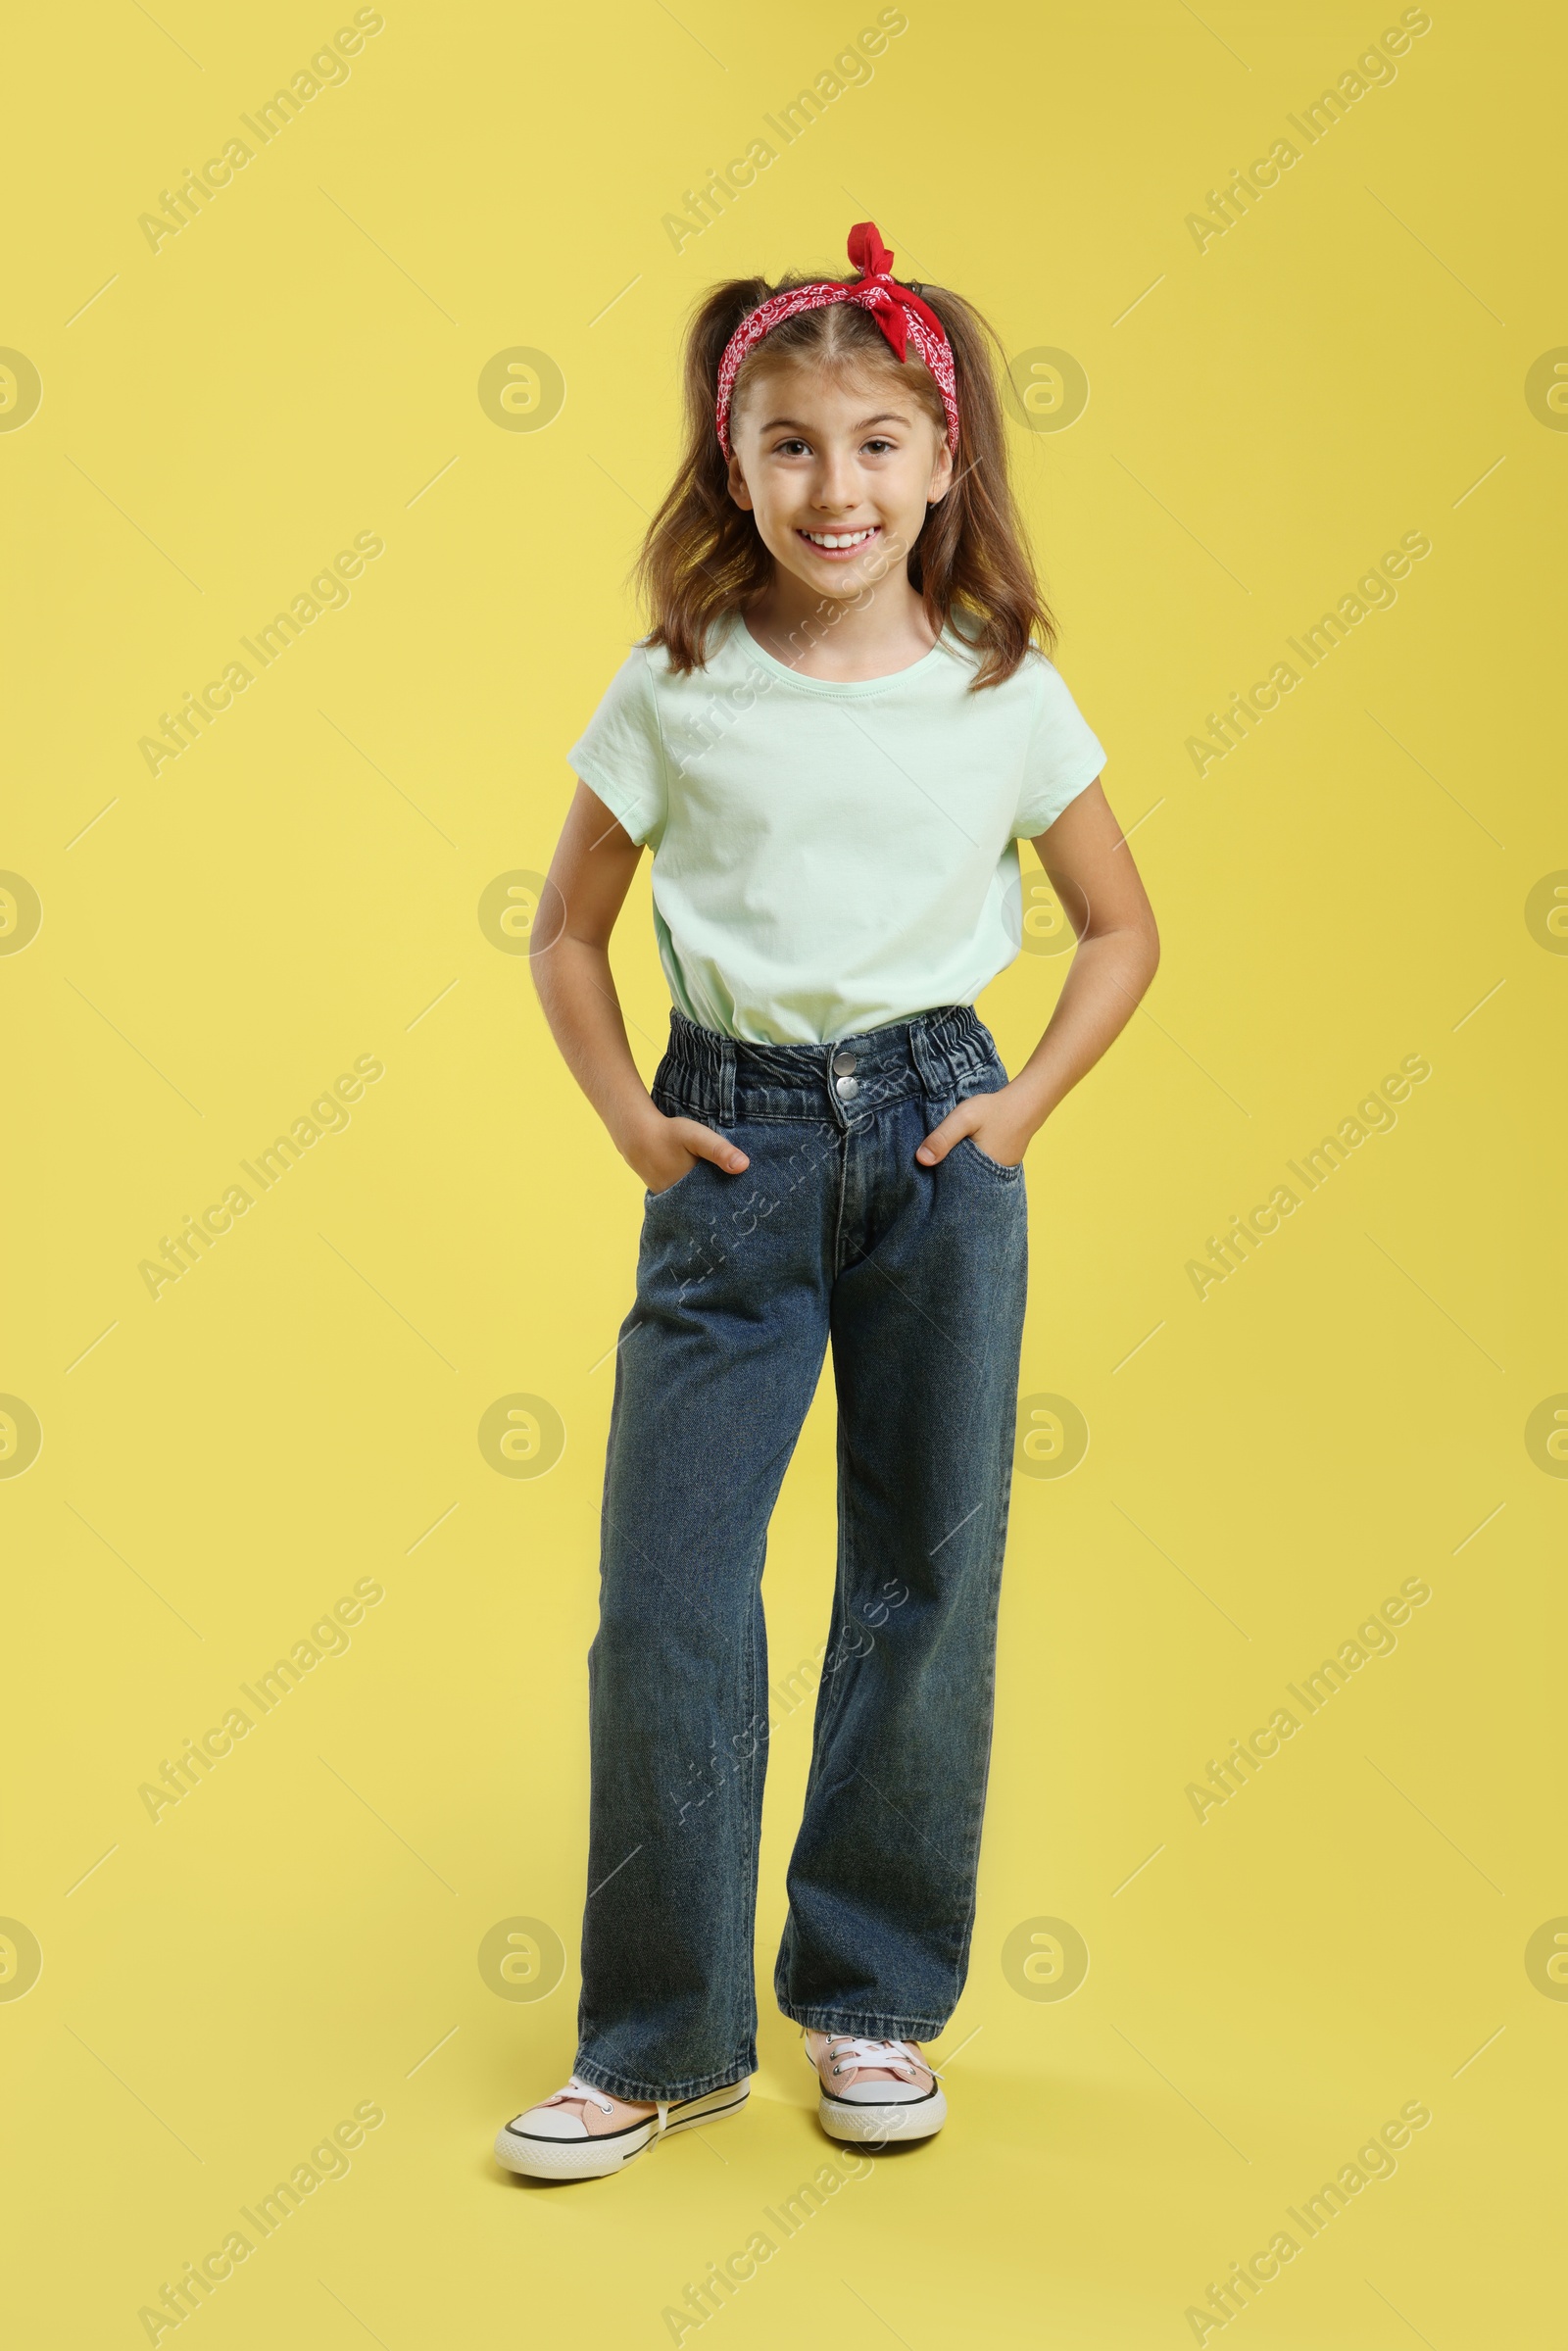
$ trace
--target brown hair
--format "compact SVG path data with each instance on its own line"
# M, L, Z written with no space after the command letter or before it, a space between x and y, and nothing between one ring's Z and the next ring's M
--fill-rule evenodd
M957 619L979 658L972 691L1002 683L1015 672L1033 640L1049 653L1057 633L1028 554L1009 480L997 369L1002 355L994 333L969 304L945 289L924 284L915 289L941 319L954 353L960 425L952 487L931 509L906 567L934 633ZM760 277L726 281L704 297L689 327L684 357L685 441L677 476L646 533L634 577L654 619L647 643L663 648L678 675L704 665L712 625L755 603L771 579L773 563L751 514L733 502L714 421L717 373L723 349L741 320L769 296L814 280L793 272L772 286ZM738 410L750 377L774 362L807 358L835 371L872 365L901 382L924 407L945 439L948 426L935 381L916 357L901 365L871 316L855 304L837 303L798 315L771 330L744 361L735 383L733 410Z

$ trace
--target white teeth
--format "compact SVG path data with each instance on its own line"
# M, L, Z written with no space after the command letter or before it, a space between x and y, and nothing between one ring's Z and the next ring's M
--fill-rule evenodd
M854 533L836 534L805 532L810 542L826 549L834 550L850 548L863 543L875 534L868 528Z

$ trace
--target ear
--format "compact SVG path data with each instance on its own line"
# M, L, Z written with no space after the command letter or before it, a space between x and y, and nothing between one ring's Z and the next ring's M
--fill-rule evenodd
M940 439L927 493L927 503L933 505L940 502L952 486L954 475L953 457L945 435Z
M739 507L746 511L752 511L754 502L745 478L739 459L733 450L728 460L727 476L730 496Z

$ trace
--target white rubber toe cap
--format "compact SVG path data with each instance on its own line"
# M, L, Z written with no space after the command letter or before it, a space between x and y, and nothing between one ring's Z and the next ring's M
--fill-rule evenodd
M947 2101L939 2084L930 2091L900 2103L866 2097L859 2099L823 2094L818 2103L818 2118L829 2136L850 2143L901 2142L932 2136L942 2129L947 2119ZM865 2084L866 2091L888 2090L894 2084Z
M560 2120L558 2110L532 2110L516 2118L498 2133L495 2145L496 2160L509 2171L535 2178L558 2180L602 2178L619 2171L626 2163L644 2151L658 2134L658 2117L650 2117L607 2135L589 2137L576 2118L568 2118L576 2125L571 2135L561 2134L556 2127ZM533 2125L542 2120L551 2126L548 2131L535 2131Z
M823 2094L833 2103L859 2106L912 2104L929 2097L930 2092L915 2082L906 2082L896 2080L855 2082Z
M590 2136L581 2114L571 2114L566 2108L542 2105L526 2110L506 2127L506 2131L530 2138L561 2141L584 2141Z

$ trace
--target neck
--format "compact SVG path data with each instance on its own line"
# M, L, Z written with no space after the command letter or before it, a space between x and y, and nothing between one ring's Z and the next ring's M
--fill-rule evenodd
M764 650L805 676L851 681L888 675L920 660L938 642L917 592L909 584L904 563L894 559L885 577L852 597L822 597L776 563L770 584L745 614L745 624Z

